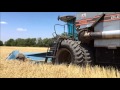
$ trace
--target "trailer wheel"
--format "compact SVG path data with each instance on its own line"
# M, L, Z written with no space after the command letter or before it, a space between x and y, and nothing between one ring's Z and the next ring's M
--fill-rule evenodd
M79 44L77 43L75 42L77 41L69 40L63 40L61 43L61 45L56 55L55 64L60 64L64 63L69 65L70 64L75 64L79 65L83 63L83 53L81 48Z

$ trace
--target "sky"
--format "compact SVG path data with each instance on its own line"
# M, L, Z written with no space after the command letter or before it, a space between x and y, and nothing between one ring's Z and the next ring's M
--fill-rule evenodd
M15 39L20 38L40 38L38 37L45 38L49 38L53 37L52 34L54 31L54 25L57 24L63 24L61 25L65 24L64 22L60 21L57 20L57 18L60 14L60 16L71 15L76 15L76 12L0 12L0 40L2 40L4 42L11 38ZM59 34L63 32L63 27L57 26L56 29L57 33Z

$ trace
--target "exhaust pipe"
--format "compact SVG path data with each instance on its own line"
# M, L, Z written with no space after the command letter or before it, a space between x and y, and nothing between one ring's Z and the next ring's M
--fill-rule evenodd
M108 31L98 32L92 32L90 33L90 37L91 37L95 39L119 39L120 37L120 30L110 30L112 31Z
M93 39L120 39L120 30L112 30L108 31L96 32L89 32L85 30L81 31L80 30L78 37L80 41L87 41L88 40L89 41Z

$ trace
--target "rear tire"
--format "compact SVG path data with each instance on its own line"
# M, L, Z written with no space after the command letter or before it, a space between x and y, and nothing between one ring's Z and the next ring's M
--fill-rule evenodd
M61 45L57 53L56 54L55 64L60 64L64 63L69 65L70 64L75 64L79 65L83 64L83 60L84 61L82 49L81 50L80 44L76 43L76 41L70 40L63 40L61 43Z

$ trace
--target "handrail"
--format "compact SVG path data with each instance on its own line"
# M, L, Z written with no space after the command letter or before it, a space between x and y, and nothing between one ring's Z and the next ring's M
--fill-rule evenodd
M57 35L56 31L55 26L60 25L58 26L63 26L64 28L64 33L65 31L65 25L57 24L55 24L54 27L55 34Z

